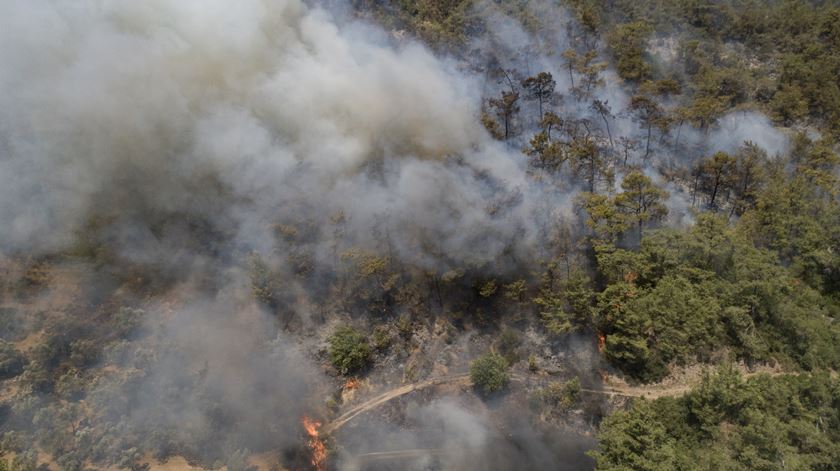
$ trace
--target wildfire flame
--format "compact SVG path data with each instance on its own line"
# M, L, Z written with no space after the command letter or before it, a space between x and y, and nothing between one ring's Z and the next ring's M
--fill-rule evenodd
M347 380L342 387L345 390L353 390L359 387L359 381L355 378L350 378L352 379Z
M606 335L600 332L598 334L598 350L599 352L603 352L606 342Z
M301 419L302 424L309 438L308 443L312 456L310 461L314 469L318 471L323 471L327 455L326 446L319 436L319 428L323 424L304 415Z

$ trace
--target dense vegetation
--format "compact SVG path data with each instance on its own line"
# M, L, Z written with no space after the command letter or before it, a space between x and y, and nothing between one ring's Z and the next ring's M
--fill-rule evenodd
M674 83L669 94L676 94L681 104L669 119L676 122L687 120L705 125L732 108L751 106L765 110L781 124L788 126L806 119L836 136L840 129L840 6L830 1L802 0L728 0L709 2L690 0L569 0L556 3L574 10L584 35L597 35L606 39L616 69L622 78L637 84L665 79ZM375 13L376 18L390 27L408 29L438 48L459 52L471 35L485 27L481 20L482 3L471 0L433 0L385 2L368 0L354 0L358 7ZM528 28L537 30L542 26L525 0L493 4L520 20ZM652 47L657 41L665 43L664 56ZM585 57L585 51L567 51L575 59ZM587 50L592 41L584 39Z
M840 131L840 43L840 7L835 2L774 0L769 1L733 0L702 2L691 0L667 1L621 1L576 0L571 2L581 18L593 27L608 32L609 44L616 59L618 72L628 80L641 80L660 77L673 77L683 83L689 98L684 109L687 117L713 116L726 109L752 103L768 111L781 123L789 125L806 117L835 134ZM643 47L645 39L668 38L675 42L674 58L668 61L654 60Z
M594 453L599 470L729 470L742 469L765 470L800 469L835 470L840 459L840 434L840 382L826 374L794 375L775 378L765 375L745 379L733 370L725 368L705 376L701 384L684 397L636 401L628 410L616 412L602 423L599 436L600 450Z

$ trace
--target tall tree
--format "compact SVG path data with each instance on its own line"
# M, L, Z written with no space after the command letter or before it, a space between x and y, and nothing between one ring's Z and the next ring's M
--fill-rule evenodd
M610 143L610 147L614 147L613 140L609 123L609 119L615 118L614 117L608 104L608 100L603 101L595 99L592 104L592 108L599 114L604 122Z
M528 93L528 97L537 100L539 105L539 115L541 121L543 117L543 104L551 100L555 90L556 83L551 74L547 72L541 72L535 76L529 77L522 82L523 86Z
M703 189L709 196L709 208L717 209L717 198L723 191L730 190L735 178L734 170L735 164L735 158L724 152L716 152L714 155L703 161L700 165L701 184Z
M761 147L748 140L735 156L732 181L733 191L735 198L730 211L730 216L738 215L755 204L757 194L765 177L764 167L767 160L767 154Z
M587 133L574 136L569 145L569 152L568 157L572 165L573 170L576 176L581 177L587 184L588 191L594 192L597 184L601 177L611 178L609 171L606 167L606 162L595 139Z
M489 104L495 111L496 116L503 121L504 135L504 140L508 140L512 132L512 121L515 115L519 112L520 108L518 104L519 97L519 93L515 91L504 91L500 98L493 98L489 100Z
M533 136L529 143L529 147L525 149L525 153L532 158L531 164L537 168L546 170L550 172L556 172L560 170L567 157L561 142L553 141L549 138L547 131L541 131Z
M666 118L664 111L654 98L645 94L637 94L632 97L629 106L630 111L634 114L636 120L645 127L647 131L647 135L644 159L648 158L650 154L650 146L652 134L652 130L654 126L660 126Z
M617 26L608 36L607 42L615 59L618 72L622 78L632 81L641 81L647 79L651 74L651 67L645 60L646 41L653 29L650 25L642 21L628 23Z
M639 239L643 234L644 224L663 219L668 211L663 202L668 196L667 192L654 185L651 179L637 170L631 172L624 177L621 184L623 192L617 195L613 201L619 211L631 219L638 229Z

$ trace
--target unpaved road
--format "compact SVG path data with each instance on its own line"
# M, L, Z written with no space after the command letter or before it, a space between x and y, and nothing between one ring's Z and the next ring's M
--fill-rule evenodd
M442 384L456 384L471 385L469 373L463 373L435 378L405 385L382 393L355 406L348 410L331 422L325 425L322 430L324 434L331 434L359 415L397 398L415 391ZM625 397L642 397L651 399L682 396L691 390L694 384L684 384L665 388L661 385L639 386L610 386L597 389L583 388L579 391L584 393ZM516 375L511 375L511 381L530 383L544 383L545 378ZM788 374L783 372L752 372L742 375L746 378L760 374L769 374L773 376Z
M459 374L435 378L419 382L409 384L387 391L353 407L331 422L327 424L322 428L322 433L327 434L332 433L363 412L368 411L403 395L432 386L446 383L451 384L461 383L470 384L469 374Z
M471 385L470 377L468 373L440 377L409 384L384 392L353 407L322 428L323 434L331 434L359 415L365 412L376 408L392 400L415 391L442 384L458 384ZM691 389L688 385L671 388L651 387L610 387L599 389L592 389L582 388L581 392L593 394L599 394L611 396L638 397L645 397L652 398L682 395ZM520 382L527 382L533 379L516 375L512 375L510 380Z

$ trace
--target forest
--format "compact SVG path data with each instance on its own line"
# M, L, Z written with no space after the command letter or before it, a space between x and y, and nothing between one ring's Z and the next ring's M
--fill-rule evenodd
M316 0L26 2L0 1L0 471L159 470L741 470L840 470L840 66L840 2L829 0Z

